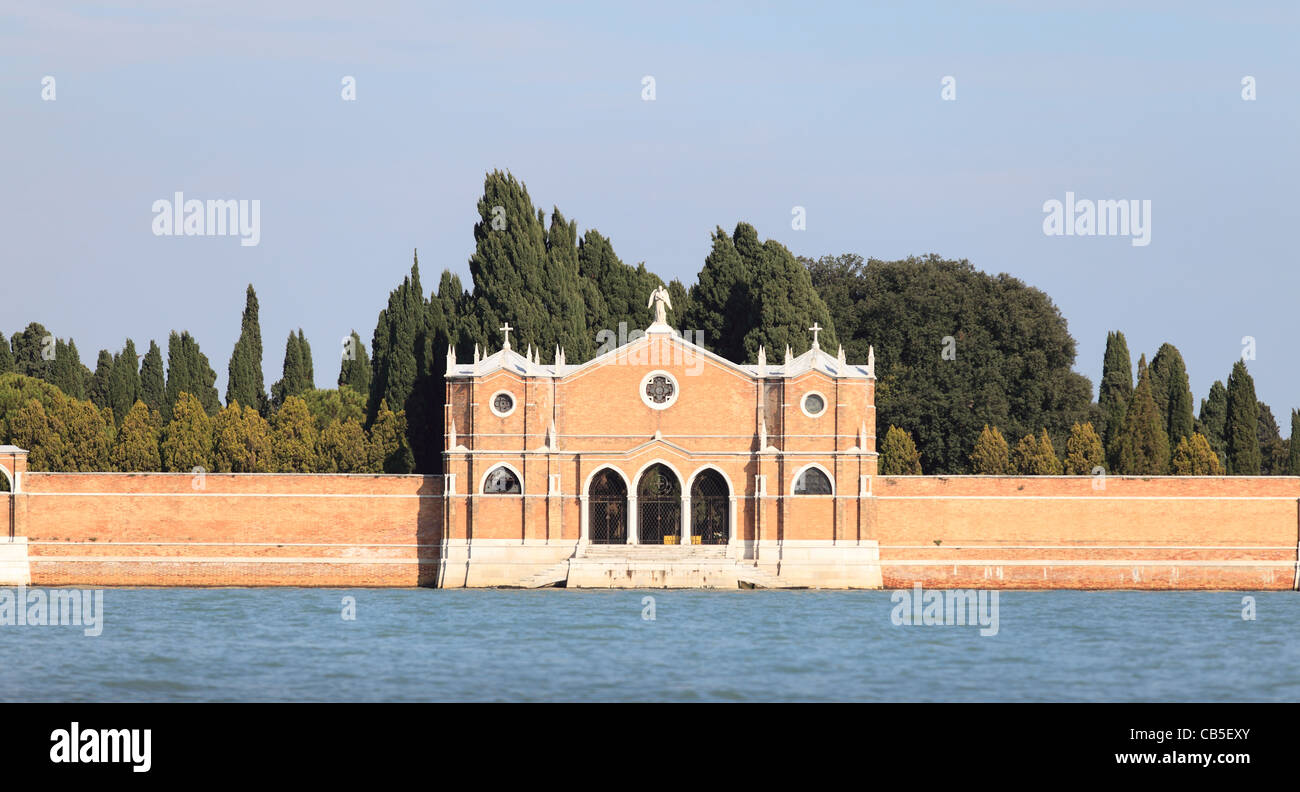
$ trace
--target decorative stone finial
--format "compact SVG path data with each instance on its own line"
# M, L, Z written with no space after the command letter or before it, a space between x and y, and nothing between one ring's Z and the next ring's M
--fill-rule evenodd
M812 349L819 349L819 333L822 329L818 323L814 321L814 325L807 329L813 332Z
M793 356L792 351L789 345L787 344L785 352L785 359L784 363L786 368L786 374L789 375L789 368L792 364L793 360Z
M509 332L513 329L506 321L500 329L502 331L504 338L502 350L510 350Z
M867 361L868 376L875 378L875 364L874 347L869 345L868 363Z
M767 365L765 346L760 346L758 353L758 361L757 365L759 377L764 377L767 373L766 369Z
M838 349L837 358L839 366L843 369L846 365L846 353L841 343Z

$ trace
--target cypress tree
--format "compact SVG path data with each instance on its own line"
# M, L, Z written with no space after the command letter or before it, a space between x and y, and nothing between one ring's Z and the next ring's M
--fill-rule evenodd
M1291 426L1288 444L1288 460L1286 474L1293 476L1300 476L1300 410L1295 409L1291 410Z
M126 472L144 472L161 470L159 443L160 416L156 413L152 413L142 401L136 401L121 420L116 440L111 453L111 461L115 470Z
M85 389L85 369L81 362L74 341L70 340L66 342L60 339L55 344L55 358L53 362L52 383L67 395L75 399L82 399L86 398Z
M196 340L186 331L179 334L172 330L168 343L169 350L168 355L166 394L163 416L167 420L171 420L171 412L182 393L188 393L196 397L208 416L214 416L221 408L218 392L215 386L216 374L206 356L202 353Z
M321 432L318 445L319 471L326 473L359 473L368 471L368 451L366 434L359 421L353 420L333 420Z
M170 411L167 403L163 361L160 348L155 341L151 340L149 348L143 359L140 370L140 398L151 411L157 412L163 416L170 416Z
M128 338L122 352L114 356L109 380L108 405L112 408L116 424L120 427L122 422L140 396L139 357L136 352L134 342Z
M61 433L66 445L65 469L71 471L92 472L108 470L113 438L100 413L91 402L82 400L68 399L63 405L56 406L52 418L61 425Z
M1118 471L1126 475L1159 475L1167 472L1171 456L1168 439L1153 396L1149 372L1144 355L1139 359L1138 372L1138 384L1127 407L1124 424L1118 443L1119 450Z
M212 423L203 405L193 394L182 392L171 407L172 419L166 428L161 446L161 458L165 470L173 472L191 472L196 466L205 470L211 469Z
M921 475L922 471L919 455L910 433L891 425L882 444L880 451L880 475Z
M1050 439L1044 428L1040 436L1026 435L1011 453L1011 462L1017 473L1025 475L1059 475L1062 470L1061 462L1057 457Z
M56 351L54 338L41 323L32 322L22 331L13 335L11 340L14 368L17 373L49 382L53 382L53 364Z
M1177 348L1170 344L1166 343L1161 345L1151 362L1150 373L1154 397L1171 446L1176 446L1180 439L1191 436L1194 429L1194 404L1184 360Z
M1253 381L1243 360L1237 360L1228 379L1227 390L1225 437L1226 468L1229 475L1260 475L1261 459L1258 432L1258 406Z
M342 353L342 361L337 383L339 387L348 386L358 393L368 395L370 391L370 383L372 375L371 364L365 347L358 333L353 329Z
M1195 432L1190 438L1182 438L1173 454L1171 469L1175 475L1193 475L1197 476L1218 475L1222 473L1218 457L1211 447L1207 438L1199 432Z
M238 402L231 402L213 418L213 446L212 457L213 469L218 472L255 473L269 472L272 461L270 426L253 407L241 407Z
M288 395L271 420L271 449L272 469L278 472L306 473L315 471L318 464L316 449L318 438L314 422L305 402L296 395Z
M1259 400L1258 407L1257 434L1260 450L1261 465L1260 470L1261 475L1284 475L1287 465L1287 447L1280 434L1280 428L1268 405Z
M1221 466L1226 466L1226 438L1225 434L1227 414L1227 391L1222 381L1216 380L1211 387L1207 398L1202 399L1199 420L1200 425L1199 430L1206 438L1219 457Z
M1010 454L1008 444L1001 432L995 427L990 428L987 423L978 438L970 458L973 473L979 475L1007 475L1011 470Z
M291 331L288 336L282 372L282 379L272 385L272 404L278 409L288 396L297 396L314 388L310 357L310 349L300 329L296 335Z
M1074 424L1066 446L1067 454L1062 471L1067 475L1092 475L1094 469L1105 464L1105 456L1100 438L1090 422Z
M624 264L615 253L610 240L594 229L589 229L578 244L577 261L585 300L587 325L601 348L594 353L606 352L622 341L634 330L648 326L652 315L646 307L648 296L661 282L659 278L647 270L643 262L635 267ZM673 306L673 318L680 320L687 305L673 294L670 298ZM625 333L620 334L620 323L626 327ZM602 331L608 331L608 335L601 336Z
M92 382L88 395L91 401L99 408L110 407L110 383L114 360L113 354L106 350L100 350L98 355L97 366L92 378Z
M259 305L253 286L249 284L246 291L246 303L241 320L241 332L230 358L226 394L227 406L234 401L253 408L264 416L268 410L269 404L265 391L262 366L263 354L259 317Z
M391 412L385 399L381 404L370 430L369 458L368 467L371 472L400 473L409 472L415 464L407 441L404 411Z
M1103 415L1102 437L1112 469L1117 469L1119 442L1124 424L1127 405L1133 394L1133 384L1131 359L1123 332L1115 331L1108 333L1104 358L1102 378L1099 387L1098 403Z
M811 346L814 334L809 328L815 323L823 330L819 334L819 346L833 355L837 347L835 328L829 310L813 286L808 271L785 246L773 240L764 243L752 268L754 279L750 284L752 312L748 329L742 341L742 357L735 360L755 361L760 345L775 352L784 349L786 345L801 352ZM738 252L744 247L737 245Z
M744 336L753 322L749 290L754 274L737 249L736 241L718 226L714 231L712 248L690 291L689 313L683 316L684 325L701 333L705 347L729 360L740 362L744 360ZM738 224L735 234L736 238L744 237L748 246L750 232L756 234L753 229L745 224ZM783 350L773 350L773 354L779 354Z
M0 333L0 375L14 371L15 365L12 350L3 333Z

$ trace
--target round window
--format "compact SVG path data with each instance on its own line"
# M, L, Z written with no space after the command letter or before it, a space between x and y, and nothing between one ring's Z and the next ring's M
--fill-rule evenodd
M802 404L803 412L810 417L818 417L826 410L826 403L825 398L819 393L813 392L805 395Z
M502 391L494 394L489 404L490 408L494 414L500 417L505 417L512 413L515 407L515 401L513 396L509 392Z
M654 371L645 376L641 382L640 397L645 404L653 409L661 410L673 405L679 393L679 387L674 377L666 371Z

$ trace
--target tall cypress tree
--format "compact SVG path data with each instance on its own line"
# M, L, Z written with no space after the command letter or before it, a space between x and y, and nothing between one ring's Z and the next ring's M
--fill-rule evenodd
M343 349L340 371L337 383L340 387L346 385L352 387L357 393L368 396L370 390L371 370L371 363L367 353L366 348L357 332L353 330L350 335L348 345Z
M56 343L53 365L52 383L67 395L77 399L85 399L85 384L84 367L81 362L74 341L70 340L65 342L59 338Z
M163 414L168 422L181 393L188 393L196 398L203 407L208 416L214 416L221 408L218 392L215 386L216 375L207 357L202 353L196 340L186 331L178 334L173 330L169 337L166 395Z
M108 396L108 405L113 411L115 422L119 427L140 396L139 360L133 340L127 339L123 351L114 357L109 379Z
M288 396L299 396L314 387L310 348L300 328L297 334L291 331L288 336L282 372L282 379L272 385L272 403L278 409Z
M99 350L96 369L93 375L91 387L88 394L91 401L99 408L110 407L110 384L114 360L114 356L107 350Z
M750 325L741 342L741 356L736 361L755 361L760 345L778 353L787 345L800 352L810 347L814 336L810 329L815 323L820 327L819 342L821 348L834 355L837 347L836 334L830 312L813 286L809 272L785 246L774 240L768 240L762 246L752 266L754 277L749 285L751 312ZM738 251L744 248L738 244Z
M1258 435L1258 406L1252 377L1248 372L1244 361L1237 360L1228 379L1225 436L1225 449L1227 460L1227 471L1229 475L1260 475L1261 459Z
M10 346L3 333L0 333L0 375L14 371L14 358Z
M1125 337L1121 331L1108 332L1104 358L1102 378L1099 387L1098 403L1103 413L1102 436L1111 468L1117 468L1120 435L1124 427L1127 405L1133 394L1133 384L1131 360Z
M1119 438L1119 472L1126 475L1159 475L1167 472L1171 457L1168 440L1153 394L1149 372L1144 355L1139 359L1138 374L1138 384L1128 405L1125 415L1124 427Z
M1300 476L1300 410L1294 409L1291 412L1291 426L1288 444L1288 452L1287 475Z
M1261 456L1260 475L1284 475L1287 467L1287 450L1285 441L1281 438L1279 426L1270 408L1266 403L1258 401L1257 434Z
M55 339L41 323L32 322L22 331L14 335L11 341L15 370L20 374L40 379L52 383L55 346Z
M752 307L749 300L749 285L755 276L753 270L737 250L736 239L744 238L747 243L752 232L754 245L747 247L752 250L757 245L756 232L745 224L738 224L733 240L720 226L714 230L712 248L690 292L691 297L688 312L681 318L686 326L702 334L704 346L727 359L739 362L745 360L744 337L752 322ZM772 350L775 356L784 350Z
M1227 412L1227 391L1222 381L1216 380L1211 387L1207 398L1202 400L1199 419L1200 427L1199 431L1205 436L1218 457L1222 466L1226 468L1226 439L1225 435Z
M152 412L156 412L162 415L169 415L169 411L165 413L163 408L167 407L164 368L160 347L151 339L149 349L143 359L140 370L140 390L139 397Z
M649 294L661 283L660 279L648 270L643 263L633 267L623 263L615 253L610 240L594 229L588 229L579 242L577 260L585 300L587 325L602 349L626 341L626 335L620 335L620 324L625 327L627 333L648 326L653 313L646 307ZM671 298L673 309L673 318L679 324L687 305L674 294ZM603 330L610 334L601 336Z
M1176 446L1181 439L1190 437L1194 429L1194 404L1184 360L1177 348L1170 344L1166 343L1161 345L1151 362L1150 373L1154 398L1162 418L1171 448Z
M252 407L265 417L269 405L265 390L262 367L263 353L259 317L259 305L253 286L249 284L246 291L246 302L241 321L241 331L230 359L226 398L227 405L237 401L242 405Z

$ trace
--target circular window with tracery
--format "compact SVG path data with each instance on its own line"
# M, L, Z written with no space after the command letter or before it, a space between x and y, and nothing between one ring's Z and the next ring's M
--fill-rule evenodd
M665 409L673 404L678 396L679 390L677 382L672 375L664 371L655 371L650 373L642 379L640 396L645 404L653 409Z
M809 392L805 396L802 402L802 409L806 416L813 417L818 417L826 410L826 401L824 396L817 392Z
M504 391L494 394L489 404L490 408L494 414L500 417L506 417L514 411L515 405L515 401L512 395Z

